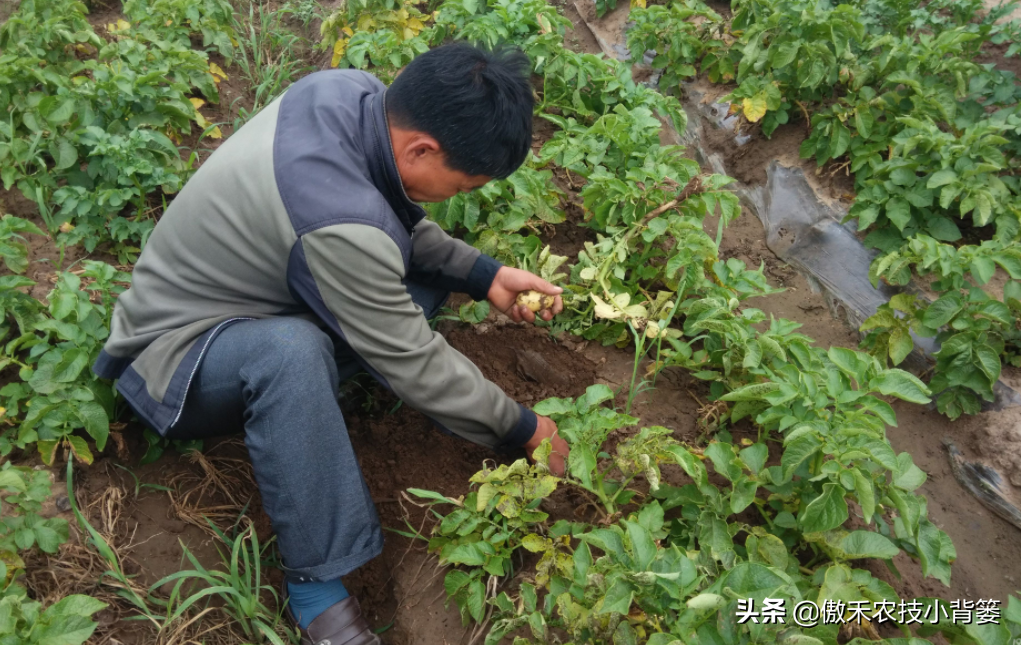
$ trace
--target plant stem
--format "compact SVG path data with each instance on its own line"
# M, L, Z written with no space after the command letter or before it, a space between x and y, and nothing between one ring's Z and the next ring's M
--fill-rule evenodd
M753 503L753 504L759 512L769 527L771 532L775 531L773 522L758 503Z
M678 291L675 295L675 302L670 312L663 325L660 326L660 331L657 336L657 340L655 361L655 368L651 385L654 387L658 378L658 375L661 371L660 364L661 350L662 342L683 298L683 294ZM686 274L687 268L684 269Z
M626 486L634 479L634 475L631 475L624 480L620 482L620 488L615 492L610 500L610 504L615 504L618 497L622 492L626 490Z
M628 321L628 326L632 333L635 339L635 355L633 363L633 369L630 384L628 397L625 408L625 414L630 415L632 404L636 395L635 386L640 359L644 352L645 336L637 331L631 321Z

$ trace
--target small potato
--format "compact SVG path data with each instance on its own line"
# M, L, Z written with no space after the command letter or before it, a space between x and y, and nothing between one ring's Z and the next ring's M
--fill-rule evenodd
M516 304L527 308L533 312L538 312L545 309L551 309L555 302L554 297L534 290L530 290L519 293L516 298Z

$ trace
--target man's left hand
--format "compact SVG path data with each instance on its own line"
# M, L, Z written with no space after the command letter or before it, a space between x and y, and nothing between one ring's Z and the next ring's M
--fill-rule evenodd
M516 304L517 295L522 292L532 290L554 296L554 303L551 308L542 310L538 313L543 320L548 321L563 311L563 304L561 296L562 289L531 273L523 270L504 266L499 269L488 293L488 299L494 306L517 322L523 321L534 322L537 315L527 308Z
M548 417L537 415L537 427L532 437L524 446L530 459L534 461L534 453L544 439L550 439L552 450L548 460L548 464L552 474L559 477L564 476L566 469L566 463L570 450L569 446L565 440L558 435L558 429L555 423Z

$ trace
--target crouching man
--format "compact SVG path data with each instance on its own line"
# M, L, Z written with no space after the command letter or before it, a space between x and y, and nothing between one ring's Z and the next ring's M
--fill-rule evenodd
M522 446L530 453L547 437L555 449L552 468L562 470L567 448L553 422L516 403L427 325L452 290L486 300L516 320L534 321L535 314L514 304L517 293L531 289L554 295L561 290L530 273L505 266L442 231L416 202L438 202L512 173L530 152L533 103L526 56L515 50L489 52L458 43L435 49L414 60L388 89L367 72L327 70L304 77L232 136L205 162L170 205L151 236L134 271L133 285L116 304L111 336L93 370L102 377L118 379L117 387L143 422L171 439L189 439L243 432L265 508L273 523L285 567L290 615L301 628L302 642L358 645L379 642L339 578L381 553L383 540L379 520L351 446L337 398L339 383L364 369L442 427L473 442L491 447ZM548 320L563 309L560 296L539 316Z

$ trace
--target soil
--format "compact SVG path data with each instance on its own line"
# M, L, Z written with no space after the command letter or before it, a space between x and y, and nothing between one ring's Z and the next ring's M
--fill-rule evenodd
M1017 491L1021 491L1021 410L1009 410L995 419L985 427L981 428L973 446L984 459L1001 473Z
M1021 56L1016 55L1009 57L1005 55L1011 43L996 44L987 42L982 45L980 56L976 57L975 62L979 64L994 64L997 68L1011 72L1014 76L1017 82L1021 77Z
M600 50L598 40L592 31L584 23L574 3L569 0L557 0L551 3L556 5L561 11L572 23L572 27L565 32L565 45L573 51L583 53L595 53Z
M728 173L742 183L751 186L766 184L766 169L774 159L789 168L799 167L821 195L843 204L843 210L848 209L854 198L854 179L848 168L832 163L820 168L813 159L801 159L799 153L801 143L810 136L806 122L799 116L795 116L790 123L780 126L767 138L758 127L745 125L745 130L739 133L718 127L702 116L701 122L707 141L707 148L722 153ZM702 80L688 89L702 95L701 103L716 101L725 94L717 87L710 90ZM739 146L735 140L741 133L751 138Z
M270 521L262 512L243 443L236 437L209 443L200 458L169 450L153 464L137 465L145 449L140 426L130 424L120 430L92 466L76 470L75 497L83 512L119 553L124 570L143 588L188 565L182 556L183 545L206 567L219 565L218 540L201 515L208 515L227 532L243 510L262 542L271 537ZM896 561L900 580L880 565L871 571L894 585L902 597L995 598L1003 600L1021 586L1021 543L1016 529L975 502L955 481L939 439L950 436L969 459L985 458L1004 471L1012 483L1021 466L1018 456L1020 414L985 413L951 423L934 411L917 405L896 404L899 424L887 432L896 450L909 452L929 477L921 490L929 500L929 518L952 537L958 552L950 588L920 576L918 564L902 556ZM361 378L344 387L341 403L353 444L385 528L428 535L428 515L402 493L413 486L455 497L465 494L468 480L487 459L508 462L519 455L494 453L437 431L424 416L400 404L391 394ZM589 384L604 383L619 391L617 403L623 406L634 368L633 353L568 337L552 338L545 329L516 324L496 313L475 327L445 321L438 328L452 346L472 360L484 374L520 402L530 404L551 396L578 396ZM445 607L442 571L420 541L388 531L383 554L344 581L387 644L442 645L471 642L473 634L463 626L455 608ZM823 346L857 347L857 333L833 319L825 298L812 289L807 279L767 250L761 223L748 212L728 226L720 251L723 258L738 257L751 267L762 264L771 283L785 291L748 302L771 315L800 322L802 331ZM688 442L704 441L710 431L704 386L681 371L665 370L652 388L637 395L632 412L646 425L663 425ZM74 591L113 601L111 590L96 583L108 566L86 548L76 530L57 557L29 561L29 585L38 598L51 599ZM737 149L732 133L707 127L710 148L724 153L728 172L748 184L761 183L771 159L810 164L805 173L815 177L814 162L800 162L796 152L805 135L803 123L780 127L770 140L759 136ZM568 222L541 235L557 254L573 256L594 235L580 224L583 215L571 177L558 173L553 180L564 191ZM131 612L114 605L100 614L101 625L89 643L130 645L155 642L152 630L141 623L121 620ZM570 1L561 7L574 24L566 43L579 51L598 52L601 44ZM211 121L230 120L229 105L246 91L235 70L224 67L231 79L221 84L221 105L204 110ZM48 258L58 257L49 240L32 240L29 277L43 282L53 270ZM201 623L206 642L231 644L244 642L214 610ZM4 212L39 220L34 206L15 191L0 194ZM839 174L828 180L831 200L843 200L847 186ZM46 512L73 521L66 498L59 496ZM534 144L539 147L552 132L537 120ZM264 582L275 589L281 581L280 573L268 568ZM615 33L622 34L626 3L609 17L621 22ZM571 501L554 497L551 503L567 514ZM717 222L709 218L705 230L715 238ZM62 491L63 469L56 468L53 476ZM25 463L38 464L35 455L24 455ZM80 257L71 250L64 264ZM200 145L216 147L208 138Z

